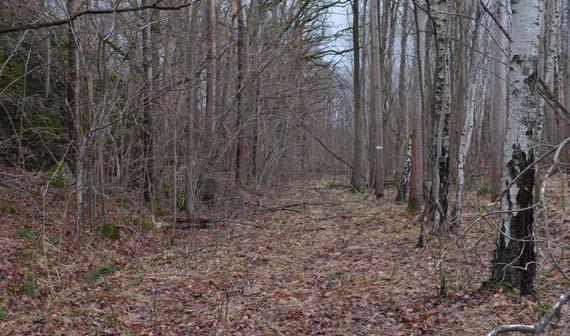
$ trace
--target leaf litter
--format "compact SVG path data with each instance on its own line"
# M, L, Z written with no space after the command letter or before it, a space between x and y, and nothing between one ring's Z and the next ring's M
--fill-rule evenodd
M381 200L341 188L327 188L325 180L290 185L264 197L264 206L244 205L234 219L244 225L227 224L199 230L188 230L169 227L143 232L124 213L133 210L124 207L110 211L109 217L131 228L134 234L116 241L100 239L95 228L88 228L81 246L74 245L61 213L64 200L58 198L56 190L47 194L55 200L45 210L47 219L31 223L31 230L39 235L32 239L18 237L16 232L33 217L27 209L37 209L40 200L21 191L24 186L34 185L34 177L26 176L23 183L1 194L2 204L15 204L19 211L3 215L1 221L0 308L4 315L0 323L0 335L66 335L70 333L90 335L481 335L499 323L533 323L539 318L541 303L551 303L570 286L552 266L543 250L539 277L540 295L521 299L517 295L501 289L481 289L490 269L494 240L494 228L483 222L477 225L460 241L449 238L450 251L444 262L450 289L448 298L438 298L434 273L438 250L437 239L429 239L424 249L415 248L419 232L415 217L406 213L404 206L392 203L393 189ZM555 194L550 196L555 210L551 225L554 253L565 270L569 270L567 228L559 199ZM475 193L469 193L463 223L468 226L479 214L481 201ZM549 335L564 335L569 329L568 307L549 330ZM24 294L19 286L25 278L34 283L34 295ZM289 211L284 206L303 203ZM212 215L219 210L212 206L208 213Z

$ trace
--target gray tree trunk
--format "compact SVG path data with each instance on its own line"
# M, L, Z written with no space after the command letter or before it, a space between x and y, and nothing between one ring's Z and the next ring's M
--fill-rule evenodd
M353 187L359 190L362 186L362 162L363 152L362 143L362 129L361 104L360 59L359 13L359 0L353 0L352 3L353 23L352 30L352 36L354 52L353 51L354 63L353 67L354 76L353 80L354 90L354 149L353 168L351 180L351 183Z

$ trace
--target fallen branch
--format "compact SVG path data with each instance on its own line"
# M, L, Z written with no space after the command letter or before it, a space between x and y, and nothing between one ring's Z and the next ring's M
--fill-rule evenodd
M561 295L558 299L535 325L510 324L502 325L496 327L487 334L487 336L492 336L508 332L519 332L530 333L536 336L541 334L553 318L556 315L560 314L561 308L568 302L570 295Z

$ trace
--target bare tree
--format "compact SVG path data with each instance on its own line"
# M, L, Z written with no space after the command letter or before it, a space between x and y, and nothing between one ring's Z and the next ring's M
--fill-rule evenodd
M371 27L370 31L371 45L371 88L370 111L370 143L369 156L372 179L376 197L382 197L384 186L384 160L383 127L383 115L381 107L382 102L381 77L380 68L381 64L380 57L379 41L380 35L378 19L380 15L377 0L370 0L370 15Z
M362 157L363 159L362 132L361 99L360 64L360 45L359 22L359 0L352 0L351 4L353 21L352 22L352 39L354 52L353 53L353 69L354 115L354 152L352 172L351 183L355 189L360 189L362 186Z

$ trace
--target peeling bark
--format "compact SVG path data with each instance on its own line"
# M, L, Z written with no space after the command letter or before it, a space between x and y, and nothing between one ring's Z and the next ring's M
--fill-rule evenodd
M513 4L511 63L509 74L510 86L508 101L509 110L506 139L504 147L503 184L507 188L516 176L529 167L535 157L535 147L540 141L542 122L539 100L532 85L538 70L538 51L540 28L540 18L543 2L539 0L521 0ZM501 283L519 290L523 296L533 293L533 285L536 272L536 257L534 231L534 212L535 168L530 168L508 189L501 201L502 216L493 263L491 282Z

